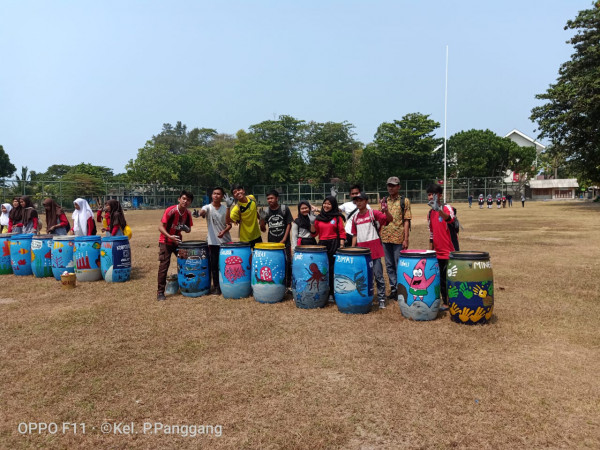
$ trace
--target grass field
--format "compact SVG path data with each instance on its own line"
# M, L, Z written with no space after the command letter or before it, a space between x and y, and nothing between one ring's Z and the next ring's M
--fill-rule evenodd
M600 447L600 244L600 205L588 203L532 203L507 209L469 209L466 204L455 205L464 228L460 235L462 249L489 251L495 276L495 307L491 325L471 327L452 323L446 315L434 321L418 323L402 318L397 303L363 316L342 315L334 305L320 310L298 310L291 300L273 305L258 304L251 298L236 301L210 295L193 300L178 296L156 303L157 227L162 211L130 211L125 214L134 231L132 246L134 265L131 282L122 284L80 283L74 291L62 291L56 280L3 275L0 302L0 447L107 448L429 448ZM171 425L222 425L222 435L181 436L143 433L143 422ZM428 241L425 205L414 205L410 248L425 248ZM19 433L20 422L57 422L57 433ZM103 422L133 424L133 435L108 433L101 434ZM195 218L196 226L188 238L205 238L205 220ZM62 422L86 423L86 434L69 429L62 433Z

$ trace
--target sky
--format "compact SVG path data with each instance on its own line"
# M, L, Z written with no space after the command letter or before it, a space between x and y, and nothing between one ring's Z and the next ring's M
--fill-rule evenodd
M109 167L119 174L148 139L160 132L164 123L210 128L229 134L283 114L307 121L353 123L356 138L365 144L371 142L378 126L414 112L426 114L441 124L436 134L441 137L470 129L490 129L502 137L515 128L535 139L536 125L528 119L532 108L541 103L534 98L555 82L560 65L569 59L574 49L566 43L574 31L563 29L567 21L592 5L592 0L506 0L499 2L476 0L363 0L278 0L162 1L140 0L0 0L0 143L19 172L22 165L41 173L50 165L88 163ZM444 124L446 47L448 51L447 120Z

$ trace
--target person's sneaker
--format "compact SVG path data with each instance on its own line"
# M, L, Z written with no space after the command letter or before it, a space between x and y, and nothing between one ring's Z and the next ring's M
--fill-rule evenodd
M386 307L386 303L384 299L380 299L379 302L379 309L385 309Z
M328 303L329 301L329 303L333 303L335 302L334 299L333 295L329 295Z
M158 293L157 296L157 301L165 301L166 299L165 295L163 294L165 293Z
M449 309L448 305L446 304L442 304L440 307L440 311L448 311Z
M222 295L222 293L220 287L216 287L214 290L213 295L217 295L218 296Z
M392 289L388 297L389 300L397 300L397 291L396 289Z

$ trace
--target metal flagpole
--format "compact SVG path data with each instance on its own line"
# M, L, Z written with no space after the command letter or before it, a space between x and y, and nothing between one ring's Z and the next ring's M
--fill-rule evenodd
M448 44L446 47L446 60L445 83L445 96L444 119L444 186L443 188L444 202L448 201L446 195L447 175L447 103L448 81Z

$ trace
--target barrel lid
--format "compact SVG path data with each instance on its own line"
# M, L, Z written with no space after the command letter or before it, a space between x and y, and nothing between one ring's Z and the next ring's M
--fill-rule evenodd
M221 244L220 247L223 248L244 248L249 247L252 245L248 242L227 242L229 243Z
M105 236L101 238L102 243L103 242L107 242L123 240L128 240L128 237L124 235L121 235L117 236Z
M9 232L11 233L2 233L0 234L0 238L4 238L16 235L19 233Z
M75 237L75 241L82 242L91 242L95 241L100 242L101 240L101 236L97 235L92 235L90 236L77 236Z
M298 252L314 252L312 253L319 252L326 252L327 250L328 249L324 246L316 245L300 245L295 247L295 251Z
M72 235L53 235L53 240L57 241L66 240L73 240L78 236Z
M37 239L44 240L53 239L54 235L50 234L44 234L42 235L38 235L33 237L32 239Z
M408 250L401 250L400 255L405 258L421 258L436 257L436 253L434 250L416 249L410 249Z
M489 252L471 251L455 251L450 253L450 259L465 260L489 260Z
M194 240L190 241L187 241L180 243L178 247L181 248L191 248L208 246L208 245L207 241L201 240Z
M258 243L255 245L255 249L268 250L280 250L285 249L285 244L281 243Z
M33 238L34 234L32 233L28 233L26 234L13 234L15 235L11 236L11 239L29 239Z
M346 247L344 248L339 248L336 252L337 254L358 255L369 255L371 254L370 249L362 247Z

